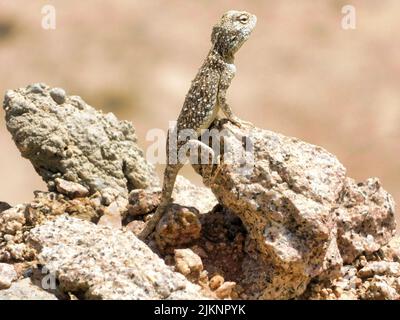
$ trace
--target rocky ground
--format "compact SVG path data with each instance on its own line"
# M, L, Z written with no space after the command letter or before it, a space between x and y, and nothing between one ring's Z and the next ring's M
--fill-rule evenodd
M249 125L240 129L224 121L216 122L212 126L225 132L221 140L224 152L219 166L195 165L195 169L202 177L206 187L197 187L182 177L178 177L173 203L146 244L136 237L158 206L160 194L159 182L152 166L147 163L137 145L134 127L126 121L119 121L113 114L104 114L87 105L80 97L67 95L62 89L35 84L25 88L7 91L4 102L7 127L22 156L30 160L37 172L48 185L48 191L36 192L32 201L11 207L5 202L0 202L0 299L400 299L400 238L395 235L396 227L394 201L375 177L359 183L346 176L346 170L336 157L320 147ZM251 146L248 153L243 147L245 140Z

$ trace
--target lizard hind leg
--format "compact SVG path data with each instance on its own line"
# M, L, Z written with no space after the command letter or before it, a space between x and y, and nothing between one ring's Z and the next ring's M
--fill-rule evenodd
M177 175L179 171L183 165L179 163L180 164L167 164L164 172L163 189L162 187L161 201L156 211L152 217L148 222L145 227L139 235L138 238L144 240L152 233L163 216L166 210L172 201L172 194Z

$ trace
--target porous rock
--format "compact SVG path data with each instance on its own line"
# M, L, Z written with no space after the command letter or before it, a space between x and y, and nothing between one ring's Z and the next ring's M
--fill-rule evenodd
M55 181L56 190L59 192L72 198L79 197L84 197L88 195L89 194L89 190L83 186L77 183L64 180L65 179L56 178Z
M30 240L40 252L38 256L39 262L51 272L54 272L60 284L60 289L65 292L78 293L87 299L206 299L199 286L193 284L186 280L181 274L173 272L160 258L130 232L99 226L89 222L65 216L59 216L56 220L47 222L33 229Z
M17 274L13 266L9 264L4 263L0 263L0 290L9 288L14 280L17 278Z
M347 178L341 193L340 206L336 211L338 231L338 243L343 260L347 263L351 263L354 259L362 254L369 254L375 252L390 241L395 234L396 226L394 214L395 212L395 206L393 198L382 187L377 178L371 178L362 183L356 183L353 179Z
M129 190L158 185L158 179L152 167L144 158L142 150L137 146L135 130L129 121L119 121L112 113L104 114L89 106L79 96L68 96L59 89L52 89L44 84L35 84L24 88L6 91L3 107L6 114L6 121L7 127L23 157L29 159L38 173L48 185L51 191L55 189L54 180L58 178L78 183L89 189L91 193L109 188L115 189L121 195L127 197Z
M178 174L175 184L172 196L174 198L173 203L185 207L194 207L201 213L206 213L212 210L214 206L218 204L218 202L212 191L208 188L197 186L193 184L187 179ZM153 211L156 209L160 202L161 192L161 188L150 188L146 189L141 189L133 190L129 195L129 202L128 211L129 215L134 216L144 215Z
M26 240L30 229L39 224L63 214L68 214L72 216L91 221L97 221L100 215L100 207L94 200L87 198L70 199L61 194L50 192L35 192L35 198L30 203L18 205L0 213L0 262L32 261L35 257L35 251Z
M200 216L212 210L218 203L217 199L209 188L197 186L178 174L173 193L173 202L166 210L155 231L155 238L160 248L178 246L188 244L199 238L201 230ZM160 202L161 192L159 188L142 190L133 190L129 196L128 215L135 217L149 213L157 208Z
M35 285L32 282L29 278L26 278L21 280L14 282L11 287L5 290L0 290L0 300L57 300L57 297L51 293L50 293Z
M203 266L201 258L190 249L177 249L174 251L175 265L175 269L182 274L186 276L188 276L191 274L199 274L203 270Z
M186 207L175 204L172 204L168 209L158 224L155 231L155 238L158 246L161 248L186 245L191 243L200 237L201 231L201 223L199 217L199 211L193 207Z
M249 126L239 128L227 122L217 121L213 127L219 130L223 153L222 160L213 176L209 175L210 165L194 165L195 170L203 176L203 182L212 189L220 203L240 217L249 234L249 243L254 242L257 249L251 256L243 261L243 276L242 285L246 288L248 297L263 299L284 299L296 297L303 293L312 279L328 279L337 277L343 264L343 257L349 261L366 249L364 238L374 236L371 242L379 244L372 250L377 250L391 239L395 231L394 208L392 198L381 187L377 179L369 180L363 185L354 185L346 176L346 170L336 157L320 147L309 144L294 138ZM347 227L358 236L356 240L362 243L362 249L349 258L343 243L343 230L348 231ZM350 206L347 195L352 192L357 193L360 189L365 194ZM356 222L366 209L368 209L369 224L365 225Z

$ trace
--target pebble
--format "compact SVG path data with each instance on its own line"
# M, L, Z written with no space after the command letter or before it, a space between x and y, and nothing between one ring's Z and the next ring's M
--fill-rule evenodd
M35 83L29 86L28 87L29 92L34 93L43 93L44 91L45 85L44 85L40 83Z
M232 291L236 284L235 282L224 282L215 292L216 296L221 299L230 298Z
M54 101L58 104L62 104L65 102L66 98L66 93L63 89L59 88L54 88L50 90L50 95Z
M84 197L88 195L89 194L89 190L85 187L77 183L65 180L60 178L56 178L55 180L55 184L57 191L72 198L79 197Z
M135 220L133 221L132 221L126 225L126 228L132 232L137 236L139 235L144 228L146 224L144 221L139 220Z
M4 263L0 263L0 290L4 289L8 289L11 285L13 281L17 279L17 273L12 265Z
M200 273L203 269L203 264L201 258L191 250L189 249L176 249L174 250L175 256L175 267L177 271L186 276L192 273Z
M215 290L219 288L224 282L224 278L220 275L216 275L212 277L209 282L209 286L211 290Z

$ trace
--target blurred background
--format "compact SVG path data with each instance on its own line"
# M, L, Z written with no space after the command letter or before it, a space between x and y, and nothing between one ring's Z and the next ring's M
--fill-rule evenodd
M147 130L154 128L167 129L168 121L176 119L191 81L209 49L211 29L223 12L230 9L246 10L258 15L258 24L253 34L236 56L237 75L228 93L228 100L238 116L259 126L320 145L337 156L348 170L348 175L360 181L373 176L379 177L385 187L400 204L400 42L400 0L325 1L257 0L247 1L189 0L147 1L123 0L106 1L96 0L35 1L27 0L0 0L0 93L35 82L41 82L64 88L68 94L79 95L92 106L133 122L143 149L151 143L145 140ZM21 158L4 124L4 111L0 109L0 200L14 204L32 199L32 190L45 189L45 185L34 171L28 160ZM341 28L342 6L350 4L356 8L357 21L356 30L345 30ZM56 30L42 29L42 7L48 3L56 8ZM200 180L190 169L185 169L184 175L199 184ZM157 168L161 176L162 166Z

